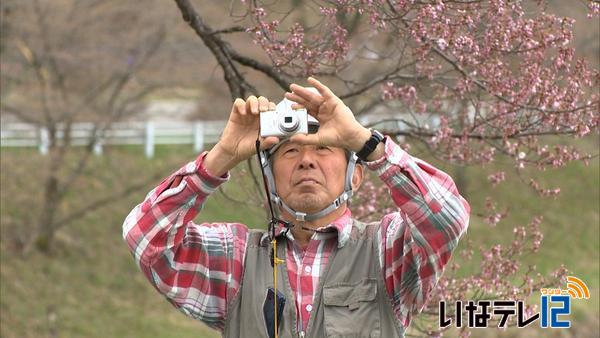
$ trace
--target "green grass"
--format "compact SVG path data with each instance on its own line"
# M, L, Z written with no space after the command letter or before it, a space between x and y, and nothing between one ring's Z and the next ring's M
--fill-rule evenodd
M36 224L35 213L41 196L40 187L45 160L33 150L3 148L1 165L2 217L0 232L1 267L0 272L0 337L219 337L215 332L178 312L153 289L136 266L121 237L121 225L126 215L161 179L148 183L145 188L115 203L91 213L59 230L57 238L57 248L50 257L34 251L26 257L17 256L15 248L20 240L27 237ZM544 215L542 227L545 237L540 253L528 259L543 275L563 264L575 275L583 279L592 290L592 300L574 302L572 320L573 328L569 333L552 331L557 337L598 331L599 263L599 168L597 159L588 167L575 162L564 168L543 172L529 171L550 187L561 186L562 192L558 199L540 199L518 180L510 179L492 190L485 180L489 173L502 169L510 176L510 167L497 164L488 168L467 167L468 186L464 193L472 207L471 223L467 238L473 241L475 248L511 241L513 225L526 225L533 215ZM137 182L155 174L164 177L195 157L188 147L157 147L155 160L144 159L141 147L106 148L111 155L93 158L93 164L71 194L62 212L76 209L92 197L116 191L129 182ZM196 222L221 220L242 222L255 226L263 224L264 210L231 203L224 197L217 194L210 198ZM500 208L510 207L511 216L494 227L485 224L475 214L482 211L484 199L489 195L497 199ZM225 184L224 189L234 197L242 192L243 179ZM453 259L463 265L464 274L477 270L477 257L471 262L461 262L458 254ZM509 331L502 336L538 336L539 330ZM452 175L453 168L422 156ZM582 141L582 146L597 151L597 142L587 143ZM498 331L486 330L487 336L498 336Z

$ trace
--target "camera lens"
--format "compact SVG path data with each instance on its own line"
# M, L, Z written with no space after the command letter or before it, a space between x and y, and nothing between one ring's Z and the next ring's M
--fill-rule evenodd
M284 132L285 133L291 133L298 129L299 123L298 117L296 116L292 113L288 113L282 116L282 120L280 120L279 126L280 130Z

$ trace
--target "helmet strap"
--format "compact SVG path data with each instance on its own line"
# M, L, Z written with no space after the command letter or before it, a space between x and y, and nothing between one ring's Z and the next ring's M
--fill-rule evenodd
M280 207L295 218L299 222L311 221L319 219L329 214L339 208L342 204L350 199L352 195L352 190L346 190L341 194L328 206L320 211L315 213L309 214L302 212L296 211L290 207L275 193L270 193L272 200L276 206Z

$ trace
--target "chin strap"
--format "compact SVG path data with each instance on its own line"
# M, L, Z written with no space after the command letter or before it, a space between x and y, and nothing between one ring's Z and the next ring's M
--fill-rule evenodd
M302 212L296 211L283 202L276 194L271 194L271 201L276 205L284 209L285 211L294 216L295 219L300 222L311 221L322 218L335 210L341 206L345 202L349 200L352 196L352 190L348 191L345 191L335 200L327 207L316 213L309 214Z

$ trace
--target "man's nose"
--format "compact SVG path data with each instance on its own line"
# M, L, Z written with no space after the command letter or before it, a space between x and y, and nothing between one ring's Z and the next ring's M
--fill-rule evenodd
M314 151L306 148L301 151L300 158L298 164L298 168L301 169L315 169L316 167L316 163Z

